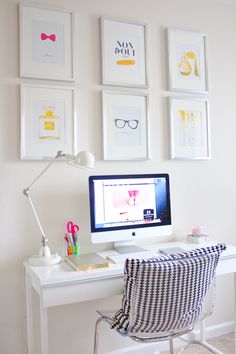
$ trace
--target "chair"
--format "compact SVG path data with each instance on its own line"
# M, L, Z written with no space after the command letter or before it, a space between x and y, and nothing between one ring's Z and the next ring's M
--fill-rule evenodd
M174 353L173 339L191 331L197 323L211 314L213 307L214 281L216 268L221 252L227 247L223 244L219 244L211 247L205 247L148 260L130 259L126 260L124 268L124 288L121 308L113 314L108 314L98 311L99 317L96 322L95 328L94 349L94 354L98 354L98 336L99 324L103 321L107 322L117 333L140 342L155 342L169 340L170 354ZM215 353L224 354L211 346L203 340L200 343Z

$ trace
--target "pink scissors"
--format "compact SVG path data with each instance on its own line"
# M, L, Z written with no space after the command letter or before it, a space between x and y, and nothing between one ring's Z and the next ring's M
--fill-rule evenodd
M72 234L72 236L73 238L75 234L78 230L79 232L79 227L78 225L73 223L72 221L68 221L67 224L67 232Z

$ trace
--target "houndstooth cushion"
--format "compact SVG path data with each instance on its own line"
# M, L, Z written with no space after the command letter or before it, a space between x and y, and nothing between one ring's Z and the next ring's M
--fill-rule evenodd
M204 298L214 277L216 268L220 254L226 247L223 243L214 246L196 249L189 251L160 257L146 261L136 259L126 260L124 271L124 290L122 302L122 308L116 312L112 326L114 328L125 331L148 333L161 332L169 332L183 329L191 325L195 324L201 312Z

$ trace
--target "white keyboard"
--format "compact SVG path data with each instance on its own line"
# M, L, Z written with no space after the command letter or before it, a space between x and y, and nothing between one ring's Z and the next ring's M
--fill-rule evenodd
M140 259L147 260L151 258L156 258L158 254L157 252L146 250L142 251L123 254L115 254L108 256L107 255L107 259L112 261L113 263L118 264L124 264L126 259Z

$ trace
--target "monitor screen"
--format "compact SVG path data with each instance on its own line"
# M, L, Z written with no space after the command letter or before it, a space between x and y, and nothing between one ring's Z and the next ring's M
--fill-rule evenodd
M171 234L171 218L170 197L169 178L168 174L138 174L136 175L116 175L94 176L89 176L89 191L90 209L91 235L93 243L113 242L126 241L128 242L133 241L137 238L142 239L150 237L163 236Z

